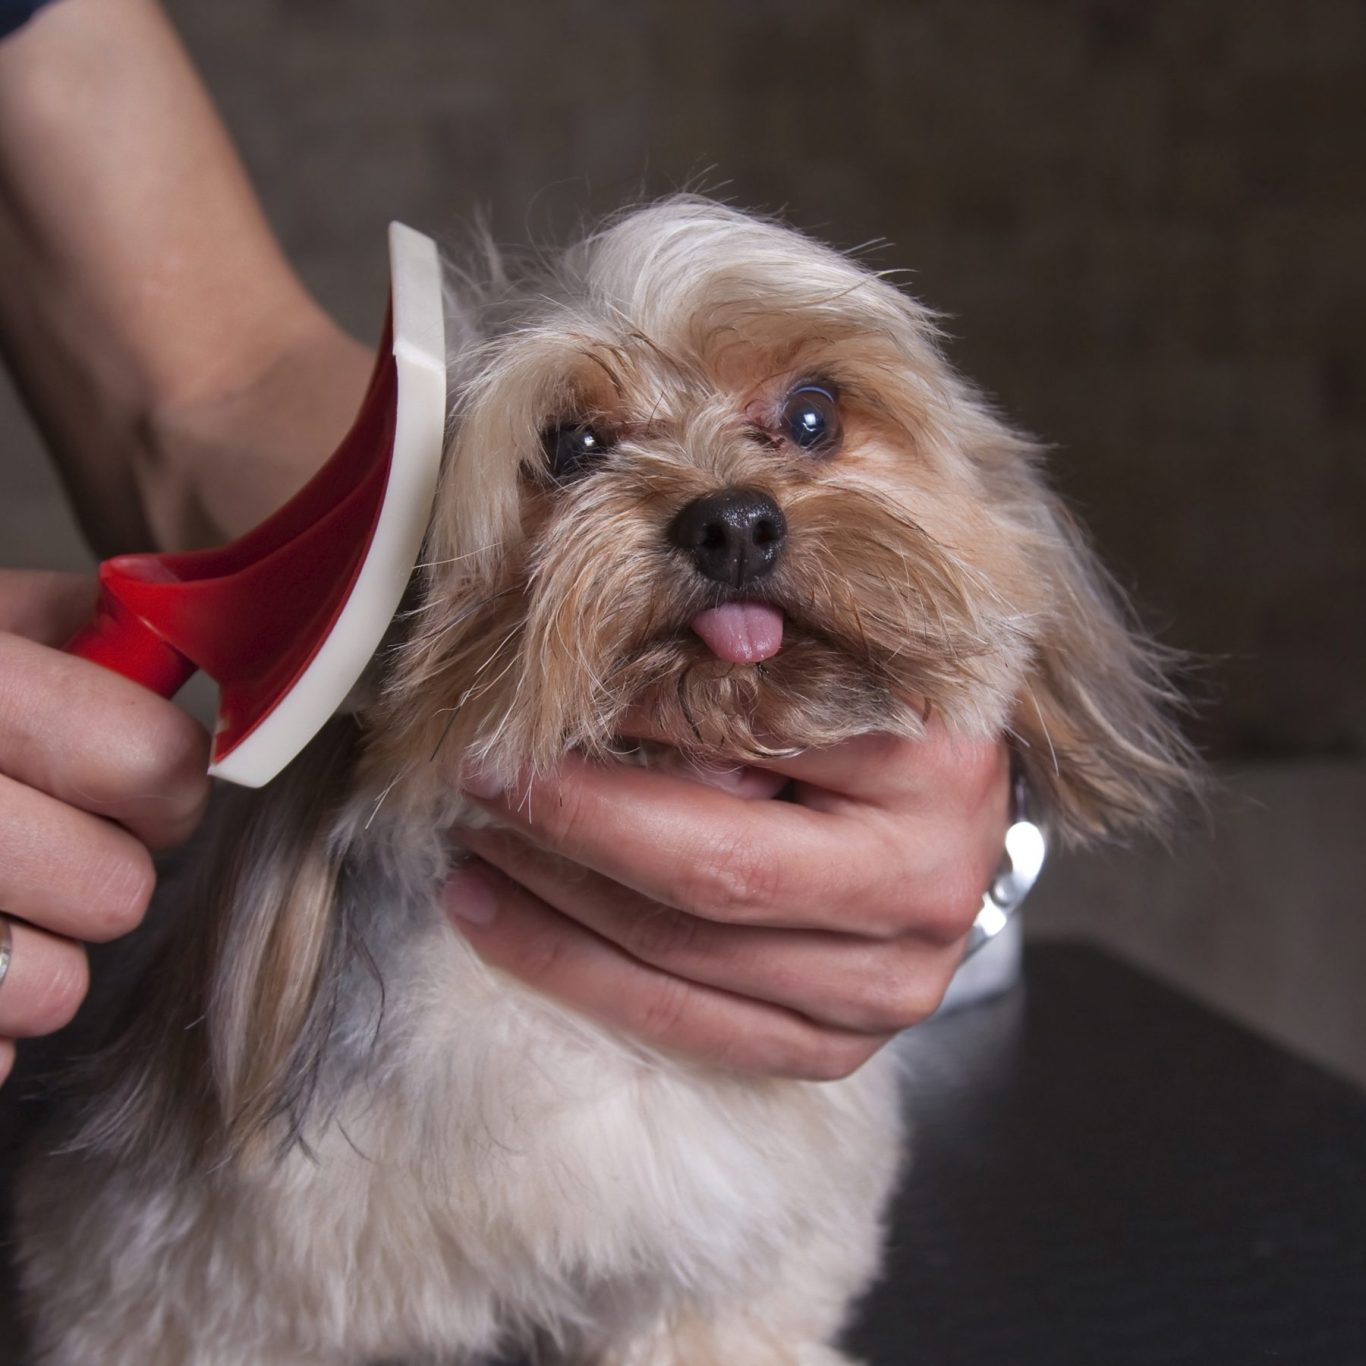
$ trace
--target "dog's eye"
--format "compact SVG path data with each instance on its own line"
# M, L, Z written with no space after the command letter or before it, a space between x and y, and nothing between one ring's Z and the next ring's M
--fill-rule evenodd
M557 480L568 481L588 472L595 460L611 448L612 442L609 436L586 423L567 423L546 429L542 435L542 442L553 475Z
M838 446L841 434L841 426L838 400L831 388L814 384L803 384L789 394L784 403L781 415L781 433L801 450L818 454L830 453Z

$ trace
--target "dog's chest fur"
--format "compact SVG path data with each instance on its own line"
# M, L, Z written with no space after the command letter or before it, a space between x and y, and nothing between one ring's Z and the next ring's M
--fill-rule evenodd
M810 1321L812 1338L831 1333L878 1263L881 1210L898 1165L901 1133L895 1060L886 1052L848 1080L830 1084L764 1081L699 1070L641 1050L485 967L453 929L439 903L435 842L400 854L373 831L353 857L338 904L355 942L367 945L343 964L337 1010L299 1146L208 1172L192 1164L170 1177L160 1156L111 1163L61 1157L40 1168L26 1192L27 1282L53 1304L67 1362L98 1359L110 1366L182 1363L473 1363L513 1345L543 1344L551 1361L671 1362L648 1344L616 1357L616 1345L678 1339L680 1322L706 1325L690 1361L732 1360L711 1338L714 1319L724 1342L738 1305L762 1322L776 1285L786 1299L774 1317ZM96 1318L81 1319L89 1303L104 1305Z
M348 1050L364 1056L364 1083L345 1086L332 1123L281 1168L263 1168L251 1201L275 1228L262 1245L297 1277L300 1265L314 1268L319 1307L353 1349L368 1338L373 1352L464 1344L488 1348L509 1328L528 1327L573 1341L591 1323L593 1336L614 1337L681 1308L724 1304L767 1285L791 1250L834 1239L873 1264L877 1209L896 1167L900 1133L894 1060L885 1058L833 1086L756 1080L703 1072L641 1051L485 967L452 929L430 893L384 878L356 880L348 895L378 899L357 913L391 927L391 940L377 951L387 990L380 1023L374 995L353 984L333 1052L343 1070ZM404 1345L393 1341L397 1324L413 1336Z

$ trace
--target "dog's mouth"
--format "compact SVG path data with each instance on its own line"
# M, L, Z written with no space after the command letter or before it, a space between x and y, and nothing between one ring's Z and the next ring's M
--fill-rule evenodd
M769 603L757 601L732 601L705 609L694 616L689 624L691 630L718 659L735 664L755 664L771 658L782 648L785 619L782 609Z

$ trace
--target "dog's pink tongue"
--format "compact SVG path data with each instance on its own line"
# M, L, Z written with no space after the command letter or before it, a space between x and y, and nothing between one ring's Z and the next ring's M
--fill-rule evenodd
M736 663L753 663L771 658L781 649L784 624L783 611L765 604L738 602L704 610L691 621L691 628L719 658Z

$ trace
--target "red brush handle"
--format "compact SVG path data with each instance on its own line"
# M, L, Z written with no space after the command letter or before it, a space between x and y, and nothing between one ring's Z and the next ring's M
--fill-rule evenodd
M100 567L101 596L94 617L68 642L67 651L118 673L168 699L197 671L197 666L168 643L119 599L118 592L120 559L103 563ZM154 560L155 556L129 557L120 560L143 558Z

